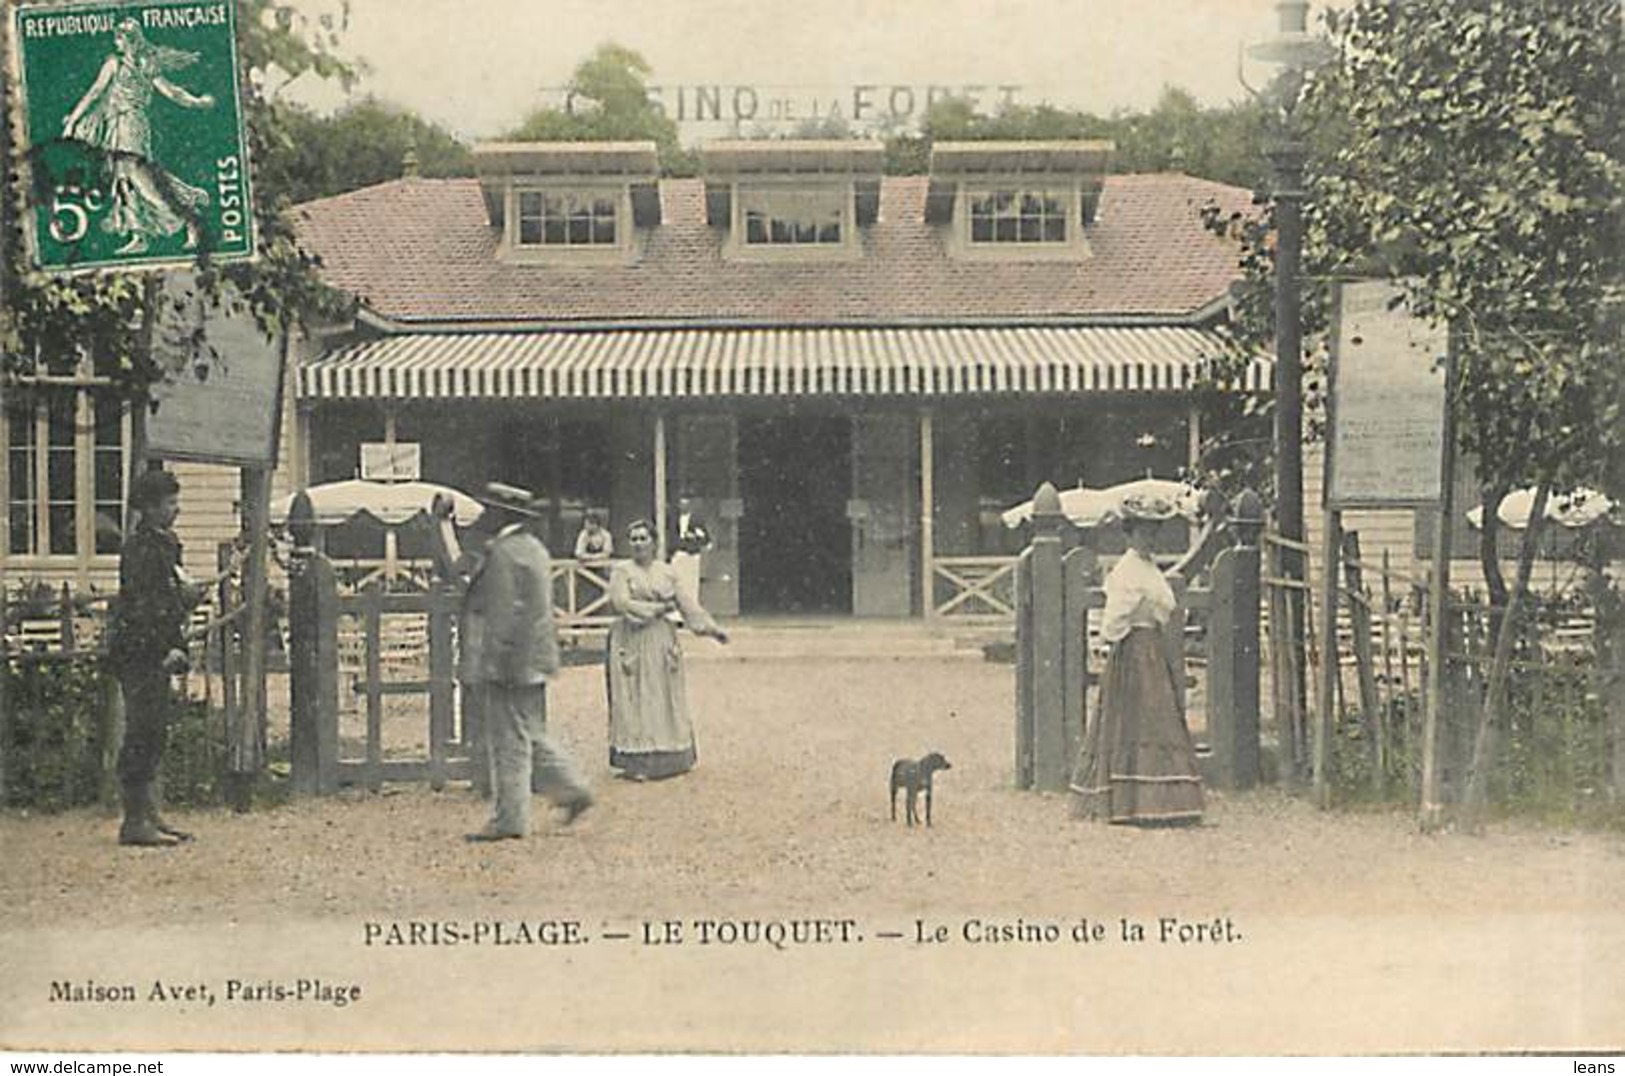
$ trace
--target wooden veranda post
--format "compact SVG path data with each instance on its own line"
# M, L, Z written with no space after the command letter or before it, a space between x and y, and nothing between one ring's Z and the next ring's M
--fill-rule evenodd
M920 532L921 580L920 584L922 612L927 620L936 619L935 589L934 476L934 440L933 417L931 411L922 411L919 418L920 466Z
M651 522L654 527L658 558L664 561L671 552L667 547L668 484L667 435L665 415L657 413L654 418L653 475L653 500L655 517Z

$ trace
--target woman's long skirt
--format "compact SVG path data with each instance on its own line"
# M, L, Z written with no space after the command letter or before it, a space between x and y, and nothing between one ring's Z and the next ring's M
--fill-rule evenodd
M674 776L693 768L697 756L693 726L687 705L683 657L675 626L664 618L639 626L624 618L614 622L609 633L606 675L610 715L610 764L630 778L657 779Z
M1141 627L1113 646L1103 677L1100 712L1086 730L1071 783L1079 816L1117 823L1172 824L1199 822L1205 801L1193 743L1181 711L1173 669L1164 650L1160 631Z

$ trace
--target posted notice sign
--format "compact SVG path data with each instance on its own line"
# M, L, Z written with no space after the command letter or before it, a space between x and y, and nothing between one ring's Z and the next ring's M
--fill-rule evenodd
M40 268L52 272L188 265L204 254L218 263L252 258L255 238L235 36L234 0L201 3L153 2L21 6L12 15L13 62L22 98L23 134L31 179L25 217L33 257Z
M1403 291L1387 281L1363 281L1340 284L1334 313L1332 397L1331 470L1327 501L1332 508L1403 507L1437 503L1441 495L1441 453L1446 401L1443 367L1448 344L1448 330L1413 316L1400 301Z
M233 310L231 296L218 308L195 294L190 273L168 276L154 337L154 354L165 374L150 390L155 409L147 420L148 450L158 458L274 468L279 435L284 366L283 341L267 339L247 310Z

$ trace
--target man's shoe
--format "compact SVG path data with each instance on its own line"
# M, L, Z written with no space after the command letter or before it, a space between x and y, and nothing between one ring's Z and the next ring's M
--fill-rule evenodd
M587 793L582 793L574 799L562 805L563 813L562 824L569 827L576 819L593 805L594 801L593 797Z
M120 830L118 839L119 845L142 847L173 847L179 844L179 840L160 831L149 823L134 825L124 824Z
M465 841L476 843L492 842L513 839L520 839L525 835L520 833L496 830L488 826L479 831L465 835Z
M170 825L154 809L148 816L153 828L163 835L173 838L179 842L189 842L194 840L193 835L189 832L178 829Z

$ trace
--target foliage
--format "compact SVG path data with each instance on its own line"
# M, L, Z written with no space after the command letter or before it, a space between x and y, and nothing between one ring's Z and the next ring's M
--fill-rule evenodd
M1625 359L1620 350L1625 299L1625 159L1625 100L1620 83L1625 51L1618 0L1490 0L1467 8L1442 0L1407 3L1365 0L1331 23L1343 59L1312 92L1346 119L1343 134L1321 177L1313 237L1329 256L1377 258L1393 276L1414 281L1409 295L1417 314L1460 327L1457 391L1460 445L1477 459L1486 482L1511 487L1549 479L1557 489L1602 485L1604 462L1625 443Z
M5 806L55 811L93 804L117 787L111 768L116 757L116 743L103 741L101 716L115 687L111 673L89 656L0 665L0 675L7 676L6 697L11 713L7 728L8 740L0 749L5 765ZM192 806L217 804L224 756L223 729L202 700L177 703L169 725L160 776L165 803Z
M1620 236L1625 225L1625 113L1620 84L1625 41L1618 0L1489 0L1467 9L1443 0L1365 0L1330 21L1341 60L1316 86L1313 95L1344 118L1344 132L1321 177L1312 241L1352 262L1374 262L1407 285L1409 305L1418 315L1453 327L1457 372L1451 390L1460 447L1474 457L1490 497L1518 485L1535 484L1537 517L1549 491L1593 485L1619 495L1617 458L1625 448L1625 275ZM1537 518L1524 534L1517 579L1505 601L1464 804L1466 822L1474 825L1507 713L1519 703L1508 675L1530 567L1543 520ZM1482 548L1489 562L1492 536L1486 534Z
M1618 693L1621 673L1611 670L1602 640L1619 637L1625 625L1625 595L1616 584L1582 596L1574 591L1540 595L1530 616L1521 622L1513 652L1517 675L1510 680L1503 717L1504 761L1488 781L1488 795L1496 815L1556 823L1625 827L1625 797L1609 792L1611 741L1609 703ZM1353 699L1338 723L1333 748L1333 785L1342 804L1414 804L1421 779L1423 701L1418 690L1384 699L1387 741L1386 796L1379 798L1375 790L1370 732ZM1485 704L1496 632L1491 608L1476 593L1460 591L1451 603L1462 625L1456 636L1449 678L1451 703L1441 726L1440 745L1445 796L1462 800L1475 727ZM1580 612L1594 616L1595 632L1590 639L1560 638L1557 626Z
M260 169L263 180L291 205L364 187L402 176L408 152L416 156L419 174L431 178L473 175L471 149L445 129L407 110L367 96L328 116L321 116L302 106L278 103L279 124L287 144Z
M929 167L929 147L932 141L1102 139L1115 142L1114 171L1134 173L1175 171L1247 188L1256 188L1264 182L1266 165L1263 151L1264 115L1261 106L1250 102L1221 108L1203 108L1187 90L1168 86L1149 112L1119 112L1107 117L1048 105L1005 107L995 114L979 113L967 99L950 97L932 103L918 136L902 135L888 139L888 170L900 174L923 174Z
M100 792L102 747L98 730L98 718L108 686L97 662L85 659L0 665L0 674L7 677L6 701L11 711L7 725L8 739L0 756L6 762L6 806L59 810L94 802Z
M238 53L248 75L242 90L251 161L255 162L257 261L221 267L212 264L206 251L198 254L196 286L215 306L226 302L248 312L268 336L308 318L336 315L348 305L316 280L316 260L298 248L291 227L279 210L287 202L277 188L275 160L290 147L284 117L265 91L269 80L306 74L335 78L348 85L356 72L335 53L343 18L325 14L313 21L292 4L275 0L237 0ZM156 274L108 273L55 277L32 273L24 267L16 191L7 185L8 211L13 225L2 238L7 281L4 310L0 310L0 346L5 354L3 373L32 372L36 356L52 373L70 370L82 353L94 356L98 370L134 400L163 374L150 346L152 326L159 309L161 278Z
M161 763L160 783L165 804L191 806L210 806L220 802L225 753L224 734L219 720L213 717L206 703L200 700L190 700L176 706L169 724L165 750Z
M658 147L662 171L671 175L688 175L697 171L696 159L679 145L677 124L649 97L647 79L652 69L640 54L619 44L605 43L577 67L568 85L569 103L565 109L542 108L529 113L505 138L522 141L653 141Z

